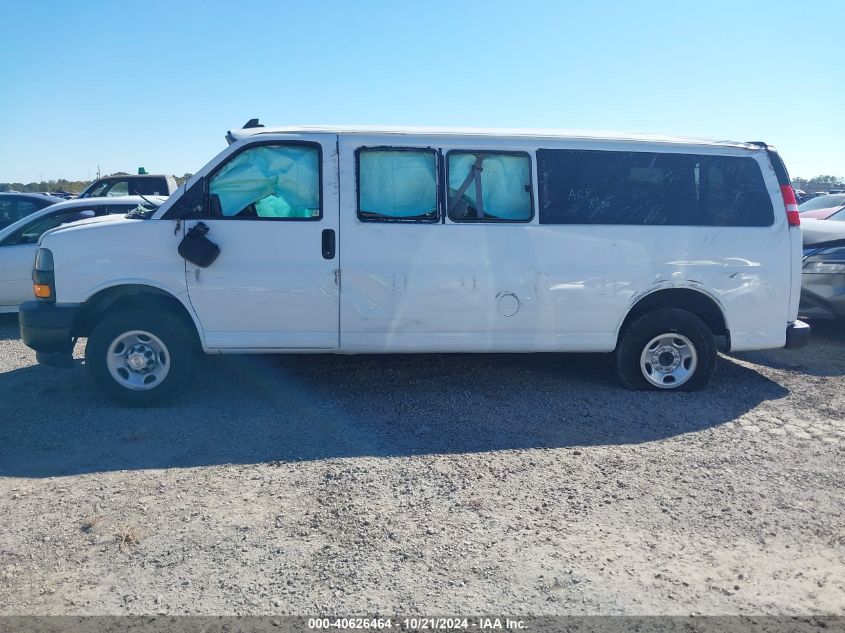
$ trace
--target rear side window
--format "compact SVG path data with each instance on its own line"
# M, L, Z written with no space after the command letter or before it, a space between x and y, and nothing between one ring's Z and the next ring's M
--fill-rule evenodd
M244 219L305 219L318 220L321 216L320 187L321 183L319 146L311 143L264 145L249 148L237 154L219 169L209 182L209 192L211 215L218 217Z
M540 224L581 224L727 226L763 227L772 225L774 218L773 207L758 164L753 158L686 154L582 150L542 150L537 151L540 206Z
M530 156L524 153L508 153L451 151L447 154L449 215L453 221L500 221L523 222L530 221L533 215L532 206Z
M358 191L358 218L365 221L381 220L388 221L438 221L437 185L437 156L435 151L430 149L387 148L362 148L357 151Z
M164 178L135 178L130 183L130 194L135 195L168 195L168 190L166 182Z

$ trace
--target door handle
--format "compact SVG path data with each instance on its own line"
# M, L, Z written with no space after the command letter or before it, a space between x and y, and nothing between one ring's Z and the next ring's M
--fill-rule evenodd
M335 231L332 229L324 229L322 232L322 255L324 259L332 259L335 257L336 247Z

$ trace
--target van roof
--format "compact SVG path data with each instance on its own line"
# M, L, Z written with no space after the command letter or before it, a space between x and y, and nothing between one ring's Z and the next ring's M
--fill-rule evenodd
M609 140L690 145L705 145L741 148L752 150L759 150L761 146L750 143L727 140L721 140L609 131L546 129L490 128L373 126L310 125L308 126L282 126L270 127L258 126L232 130L227 133L227 140L231 143L243 138L261 134L302 133L360 134L365 135L383 134L388 135L421 136L486 136L516 138L529 138L559 140L568 139L586 139Z

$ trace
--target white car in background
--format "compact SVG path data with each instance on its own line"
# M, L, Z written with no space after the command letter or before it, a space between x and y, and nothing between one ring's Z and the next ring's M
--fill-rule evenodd
M31 271L40 236L50 229L70 223L113 214L125 214L140 207L156 210L167 198L158 196L126 196L118 199L108 198L77 199L56 203L29 215L0 230L0 313L17 312L20 304L33 298Z

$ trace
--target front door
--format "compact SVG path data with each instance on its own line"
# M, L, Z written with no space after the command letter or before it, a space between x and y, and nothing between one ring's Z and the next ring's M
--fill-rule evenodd
M201 323L208 348L236 350L279 349L334 349L339 343L339 281L337 257L338 204L336 135L292 135L282 138L275 136L240 147L227 156L206 178L206 217L200 220L210 228L206 237L218 245L221 253L209 267L201 268L186 261L186 278L190 301ZM198 222L193 220L185 223L188 230Z

